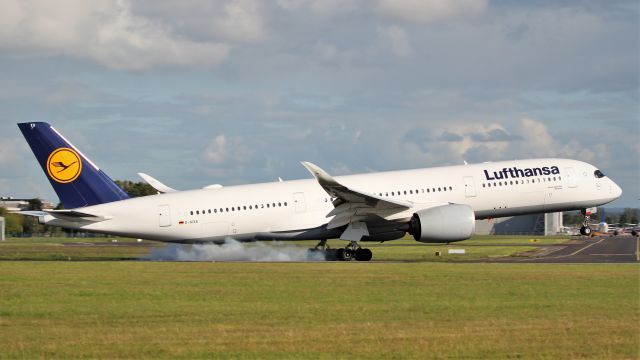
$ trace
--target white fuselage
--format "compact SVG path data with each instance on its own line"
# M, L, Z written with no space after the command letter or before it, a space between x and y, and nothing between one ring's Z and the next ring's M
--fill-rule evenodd
M330 219L326 216L334 208L332 200L315 179L309 179L185 191L130 199L82 208L88 213L104 216L107 220L97 222L69 221L49 218L48 224L117 235L163 241L182 242L221 241L228 237L243 241L267 239L314 239L338 237L335 229L327 230L326 225ZM416 211L448 203L471 205L477 219L588 208L608 203L621 195L621 189L607 177L594 176L595 166L575 160L549 158L489 163L364 174L336 177L339 182L352 189L390 199L407 201L413 204L412 208L392 215L386 219L399 224L407 222ZM557 167L555 173L543 174L545 168Z

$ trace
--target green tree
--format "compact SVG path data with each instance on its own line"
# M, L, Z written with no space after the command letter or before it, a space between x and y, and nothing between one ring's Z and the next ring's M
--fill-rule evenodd
M33 211L42 210L42 206L43 206L42 200L38 198L33 198L35 199L31 199L27 202L29 203L27 209L28 210Z
M620 215L619 220L620 226L625 226L625 225L629 220L626 212L624 212Z
M620 217L620 222L623 227L625 223L637 224L638 222L640 210L636 208L625 208L623 212Z
M159 192L152 187L148 184L144 182L135 182L128 180L116 180L115 183L132 197L138 197L151 195L155 195Z
M5 219L5 230L7 234L13 236L17 236L23 233L22 220L22 216L15 214L7 213L9 214L4 215Z

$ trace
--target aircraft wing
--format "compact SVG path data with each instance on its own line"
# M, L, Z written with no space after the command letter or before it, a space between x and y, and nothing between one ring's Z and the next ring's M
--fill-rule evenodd
M327 193L336 200L333 201L334 209L326 215L332 218L327 226L328 229L335 228L346 225L350 225L342 236L352 234L369 235L365 224L386 222L385 218L396 213L402 212L413 207L413 203L405 201L393 199L386 199L379 196L350 188L340 183L319 167L309 162L301 162L312 174Z

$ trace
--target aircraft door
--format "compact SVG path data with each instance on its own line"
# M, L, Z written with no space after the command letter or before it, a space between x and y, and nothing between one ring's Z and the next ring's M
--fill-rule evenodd
M306 206L304 193L302 192L298 192L293 194L293 196L295 208L296 213L302 213L306 211Z
M575 172L573 168L571 167L567 167L569 168L565 168L565 172L564 176L566 183L569 188L573 188L577 187L577 184Z
M168 205L161 205L158 207L159 221L159 226L162 227L167 227L171 226L171 219L170 206Z
M475 187L474 178L470 176L466 176L463 178L464 182L465 190L465 194L467 198L472 197L476 197L476 192Z

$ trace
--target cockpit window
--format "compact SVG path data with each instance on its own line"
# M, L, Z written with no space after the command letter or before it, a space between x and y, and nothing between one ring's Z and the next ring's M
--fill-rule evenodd
M596 178L601 178L605 177L604 173L603 173L599 170L595 170L594 174Z

